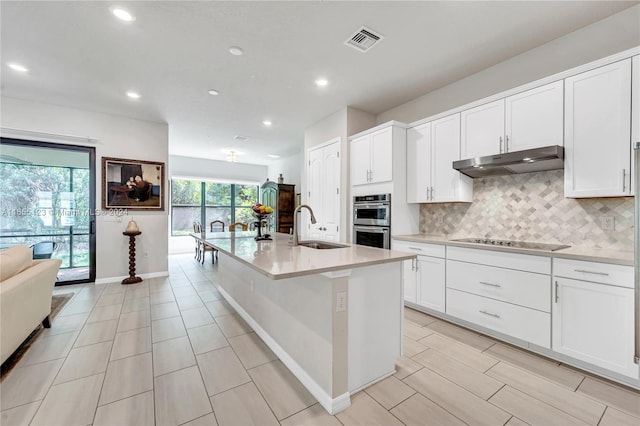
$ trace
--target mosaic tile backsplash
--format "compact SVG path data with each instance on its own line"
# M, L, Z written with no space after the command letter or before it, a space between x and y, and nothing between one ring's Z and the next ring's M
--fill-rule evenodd
M574 246L620 250L633 250L634 197L577 199L564 198L564 179L562 170L474 179L474 203L422 204L420 210L420 232L424 234L445 235L456 237L478 237L535 242L568 244ZM601 219L605 216L613 216L615 230L602 230Z

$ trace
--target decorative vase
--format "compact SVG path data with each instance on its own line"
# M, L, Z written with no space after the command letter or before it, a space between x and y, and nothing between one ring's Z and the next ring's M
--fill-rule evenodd
M279 184L283 184L284 182L283 174L281 173L278 178L278 182Z
M136 222L132 219L133 220L130 220L126 229L126 232L132 232L130 233L139 232L139 228Z
M267 219L273 214L271 213L267 214L263 214L257 213L254 211L252 211L252 216L259 220L255 223L257 228L258 234L255 238L256 241L272 240L270 234L268 234L262 235L262 222Z

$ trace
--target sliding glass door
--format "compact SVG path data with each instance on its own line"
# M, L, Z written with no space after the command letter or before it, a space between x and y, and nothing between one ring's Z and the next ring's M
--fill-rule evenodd
M57 258L63 260L56 285L95 281L95 148L3 138L0 142L0 249L23 243L31 247L34 259Z

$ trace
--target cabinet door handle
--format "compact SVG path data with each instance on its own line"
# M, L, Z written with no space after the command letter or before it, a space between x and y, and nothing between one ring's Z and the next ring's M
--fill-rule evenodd
M480 313L497 318L501 318L500 315L493 313L488 312L483 310L479 310Z
M415 271L415 260L417 259L411 259L412 264L411 268L412 266L412 271Z
M408 247L409 249L417 251L422 251L422 249L420 248L412 247Z
M625 193L626 191L626 169L622 169L622 192Z
M609 273L602 272L596 271L592 271L581 269L575 269L575 272L593 274L605 276L609 276Z
M419 269L419 263L417 259L416 258L415 267L415 268L416 273Z
M503 139L501 135L499 138L499 153L502 154L503 152Z
M433 195L434 191L433 187L429 187L431 188L431 198L429 199L433 200L434 196Z
M559 297L558 290L559 288L558 281L555 281L555 303L558 303Z
M479 283L484 285L499 288L501 288L501 285L487 282L479 281Z
M508 152L509 152L509 136L507 135L505 135L505 153Z

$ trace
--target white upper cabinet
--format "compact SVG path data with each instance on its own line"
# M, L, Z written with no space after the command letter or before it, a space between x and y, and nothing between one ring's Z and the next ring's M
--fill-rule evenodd
M351 184L354 185L359 185L369 183L370 157L370 139L369 134L356 139L353 139L350 144Z
M407 129L407 203L423 203L428 201L430 196L431 176L431 123L427 123L422 125Z
M430 202L471 202L473 197L473 183L472 179L452 168L452 162L460 159L460 114L455 114L432 122L431 135L431 198Z
M631 195L631 59L620 61L565 79L565 196L571 198L625 196Z
M384 128L351 140L350 154L351 174L351 185L359 185L391 181L393 178L392 159L393 153L393 126L389 126Z
M552 145L563 145L563 81L558 81L529 90L461 112L462 120L461 132L462 138L462 159L499 154Z
M462 124L461 129L462 153L462 159L474 158L502 153L504 149L504 98L500 100L485 104L462 112L461 117Z
M407 140L407 203L460 202L472 202L473 181L452 168L452 162L460 159L460 114L454 114L435 121L408 129Z
M632 144L640 143L640 55L632 57L632 116L631 131L632 133L631 138ZM635 194L634 184L635 185L634 179L631 179L631 193ZM633 176L636 165L632 160L631 169L631 175Z
M505 137L504 141L506 152L511 152L552 145L563 145L563 80L549 84L505 98Z

